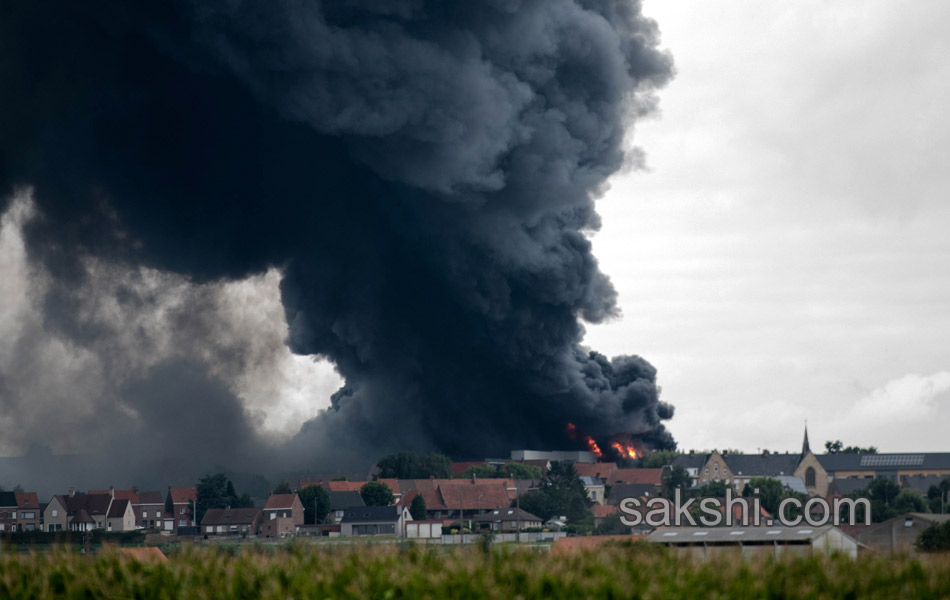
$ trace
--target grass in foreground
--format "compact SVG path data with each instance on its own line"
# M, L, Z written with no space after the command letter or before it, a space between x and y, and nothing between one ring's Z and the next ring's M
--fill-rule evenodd
M474 547L447 551L417 547L360 547L321 549L299 544L290 546L238 550L195 548L172 554L167 563L144 564L121 557L109 548L89 558L67 549L35 554L5 554L0 557L0 598L21 599L82 598L192 599L413 598L672 598L950 598L950 555L916 558L870 557L855 561L842 556L746 561L729 559L695 562L677 557L661 548L639 544L610 545L597 551L558 555L534 551L497 548L487 554Z

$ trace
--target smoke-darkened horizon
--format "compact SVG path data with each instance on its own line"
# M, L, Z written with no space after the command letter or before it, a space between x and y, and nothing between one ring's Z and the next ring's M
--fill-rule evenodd
M658 48L658 26L641 15L639 3L616 0L496 0L482 3L282 1L59 4L55 8L16 1L1 24L0 207L26 195L35 214L21 220L42 318L33 334L24 333L0 373L3 424L27 447L49 430L73 445L98 437L113 454L120 440L139 439L129 464L144 456L210 456L262 465L361 464L396 449L437 450L459 457L500 455L514 448L555 448L581 444L564 434L568 422L606 445L617 435L654 449L676 446L664 424L673 408L659 399L655 368L640 356L605 357L583 346L584 325L617 316L616 292L598 266L586 234L600 226L594 204L611 174L638 161L638 151L624 151L632 123L655 109L654 90L672 77L672 59ZM292 440L276 447L262 441L228 382L256 365L271 364L278 345L271 340L248 347L219 329L222 285L277 272L289 347L295 354L328 358L345 381L328 410L307 422ZM87 353L102 357L90 377L119 382L109 393L36 370L51 352L29 346L38 335L56 335L65 361ZM81 410L56 412L71 402L65 388L110 398L94 406L109 415L98 419ZM158 344L165 332L191 349ZM95 434L96 427L122 427L123 435ZM171 304L161 302L170 286L179 286ZM214 353L197 348L213 337Z

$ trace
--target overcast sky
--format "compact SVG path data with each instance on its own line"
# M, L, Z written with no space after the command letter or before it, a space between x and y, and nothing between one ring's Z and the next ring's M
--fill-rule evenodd
M634 142L646 151L649 170L619 177L599 207L605 226L594 238L596 254L619 290L624 318L589 330L586 342L609 353L641 353L658 367L664 396L678 410L670 426L682 448L793 449L799 447L806 418L813 448L832 438L891 451L949 450L950 402L950 159L950 2L862 3L648 0L644 13L658 20L665 45L675 55L678 77L660 93L661 117L638 127Z
M648 169L618 176L598 206L604 226L594 237L595 253L619 291L623 317L589 328L585 343L606 354L641 354L658 368L664 399L677 407L670 428L683 449L729 448L782 450L799 448L806 418L814 448L831 439L893 451L950 451L947 432L950 421L950 224L950 129L946 113L950 98L950 3L940 0L901 3L866 1L862 3L648 0L644 11L659 22L665 47L674 54L678 75L660 94L660 115L639 125L631 141L645 151ZM142 318L109 305L94 313L116 331L164 332L182 298L214 298L220 308L209 341L155 334L164 354L140 358L139 372L170 353L206 359L254 342L250 369L227 380L260 428L284 439L325 406L341 381L327 364L291 355L282 342L286 334L276 271L211 290L191 285L183 278L142 270L136 280L144 291L153 291L162 310ZM45 329L37 301L48 285L43 273L27 269L20 229L31 210L25 194L0 226L0 382L20 386L25 398L49 398L47 404L35 402L34 425L46 431L56 415L67 425L117 396L121 382L83 384L102 369L100 357L80 353ZM31 425L0 417L0 454L22 453ZM23 337L31 338L38 378L18 368ZM88 283L96 289L121 278L105 272ZM90 389L90 406L77 402L73 389ZM48 403L71 407L72 412L45 413ZM131 337L114 342L122 349L140 343Z

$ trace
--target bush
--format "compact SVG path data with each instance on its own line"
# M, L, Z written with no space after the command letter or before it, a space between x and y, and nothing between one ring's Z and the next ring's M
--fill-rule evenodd
M922 531L915 543L920 550L928 552L945 551L950 551L950 520L939 524L935 524Z

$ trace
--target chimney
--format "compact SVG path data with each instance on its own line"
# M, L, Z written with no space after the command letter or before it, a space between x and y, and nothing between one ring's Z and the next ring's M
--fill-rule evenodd
M111 486L110 484L109 491L110 498L114 499L115 497L115 491L114 486Z
M695 455L695 451L694 449L690 449L689 454L690 456L694 456Z
M770 454L769 451L770 450L764 449L763 451L763 455L768 456Z
M68 492L68 496L71 498L75 496L75 488L70 487Z

